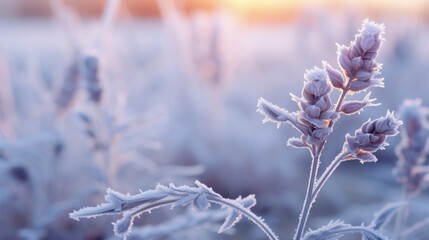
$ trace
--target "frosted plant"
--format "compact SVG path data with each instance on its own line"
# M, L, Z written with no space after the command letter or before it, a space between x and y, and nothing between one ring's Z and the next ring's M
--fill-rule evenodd
M405 197L408 198L411 196L416 195L427 185L429 178L429 172L425 165L425 161L429 151L428 147L429 131L429 122L428 124L429 109L421 106L421 100L406 100L401 106L398 113L398 118L404 122L402 129L401 137L402 139L396 150L396 154L398 157L398 161L394 173L399 183L403 186Z
M324 69L316 68L308 70L304 76L305 80L301 98L292 94L292 99L298 104L299 110L295 112L290 112L271 103L262 98L258 100L257 109L264 117L263 123L270 121L276 123L278 128L283 123L289 123L301 133L300 138L291 137L288 141L288 145L299 148L305 148L310 151L312 158L309 180L306 195L294 237L295 240L302 239L312 205L316 200L318 193L331 175L342 162L354 159L358 160L362 163L378 161L373 153L387 146L386 138L398 134L397 128L402 123L394 118L393 113L387 112L386 116L364 123L360 129L356 130L354 136L347 134L342 150L321 175L317 174L323 149L329 135L332 131L334 124L339 118L341 114L349 114L359 113L365 106L376 106L375 99L370 99L370 92L360 101L344 101L347 95L367 90L371 87L384 87L383 79L375 77L380 73L381 65L375 61L383 42L384 26L365 19L361 28L349 46L338 45L338 62L341 70L337 70L327 63L323 61ZM347 232L341 231L332 235L338 227L324 229L322 234L328 239ZM332 105L330 95L332 88L338 89L341 93L334 108ZM324 239L311 237L315 232L310 232L303 238L310 239ZM341 225L341 229L350 227L342 224L335 225ZM362 231L363 236L370 239L378 239L366 236Z
M427 187L429 182L429 169L427 163L425 162L429 152L428 148L429 132L429 122L428 124L429 109L425 107L421 106L421 100L417 99L415 100L405 100L399 109L398 116L404 123L402 127L400 144L396 147L396 154L398 158L397 165L394 170L394 174L403 189L402 200L405 203L400 207L396 216L395 233L395 239L408 239L422 229L428 226L428 218L416 223L408 229L403 229L407 219L407 211L409 204L411 198L419 195L420 191Z
M15 113L15 109L11 106L13 106L13 92L12 83L10 79L8 65L4 58L0 54L0 84L2 87L0 90L0 139L4 139L13 138L15 134L14 131L14 127L12 123L13 116Z
M100 62L99 55L97 51L89 51L82 56L81 63L83 78L85 81L84 85L89 97L90 102L98 103L101 101L103 89L102 90L100 79Z
M223 198L222 196L198 181L195 181L196 187L181 186L177 187L171 184L169 186L159 185L153 190L149 190L135 195L125 195L109 189L105 198L107 203L102 204L95 207L87 207L70 213L70 217L77 220L81 218L87 218L113 214L122 214L122 218L117 221L114 225L114 230L116 234L125 238L129 233L133 224L134 219L143 213L148 212L163 206L171 206L171 207L191 205L194 210L203 211L209 209L212 203L218 204L224 208L228 209L228 214L219 230L220 233L232 227L241 220L242 216L246 217L256 224L271 240L279 239L263 220L250 211L250 207L252 207L256 201L252 195L243 199L239 198L235 200Z
M56 100L55 100L58 111L62 112L68 109L72 104L75 98L76 93L79 87L79 68L77 62L78 61L73 61L67 68L65 74L62 85L60 88L58 95L56 96Z
M60 0L50 0L50 6L53 13L54 17L64 30L64 34L70 46L72 54L72 58L65 71L61 84L58 88L55 98L55 102L58 113L65 113L73 104L80 86L81 68L79 67L80 63L79 57L80 47L79 37L81 34L78 30L80 26L80 19L77 13L67 6Z
M183 239L185 234L189 233L196 239L206 232L213 231L219 231L220 223L226 219L230 213L229 209L222 208L224 209L217 209L207 210L199 213L191 212L177 216L157 225L147 225L140 227L134 227L132 231L128 234L128 239L158 239L162 238L175 239ZM256 205L256 201L253 195L250 195L245 198L239 198L237 199L244 207L249 209ZM223 232L225 233L232 228L226 229ZM116 237L112 237L112 239L118 239L117 235ZM240 220L231 218L230 220ZM199 234L196 237L195 234Z
M347 134L345 142L340 152L322 174L318 174L321 154L328 137L341 114L348 115L358 113L368 106L376 106L375 99L370 99L370 92L360 101L344 101L347 95L367 90L371 87L384 87L382 78L376 78L381 68L381 64L377 63L375 59L383 42L384 26L365 20L361 29L350 46L338 46L338 60L341 70L336 69L324 62L324 69L316 67L306 72L304 85L301 98L292 94L292 98L298 105L300 110L296 112L290 112L271 103L262 98L258 100L257 111L265 116L264 122L270 121L276 123L278 127L283 123L288 122L301 133L300 138L289 138L288 144L295 147L308 149L312 157L309 182L305 199L294 239L330 239L339 237L345 234L358 232L366 239L387 239L378 230L391 215L391 211L387 209L380 212L369 226L352 226L339 221L333 222L317 230L308 232L304 237L304 230L312 205L316 200L318 194L325 183L340 164L345 161L358 160L362 163L378 161L374 154L388 145L386 141L387 137L398 135L398 128L401 124L390 111L383 117L365 122L353 135ZM156 189L133 195L125 195L109 189L106 196L107 202L96 207L83 208L70 214L71 218L77 219L87 217L94 217L111 214L122 214L122 218L114 224L114 230L116 234L125 237L129 234L134 218L144 212L149 212L154 209L163 206L192 205L195 210L205 210L210 207L210 203L216 203L229 209L230 213L220 231L235 224L237 218L241 215L246 216L265 232L269 239L277 239L277 237L265 223L238 200L225 199L211 189L197 181L195 189L185 186L177 187L172 184L167 187L159 184ZM331 102L330 94L333 88L338 89L341 93L334 108Z

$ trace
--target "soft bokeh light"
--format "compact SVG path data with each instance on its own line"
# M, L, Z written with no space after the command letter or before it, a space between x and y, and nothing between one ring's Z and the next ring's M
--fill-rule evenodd
M387 110L397 110L404 98L421 98L422 106L429 106L429 84L427 70L429 63L429 1L419 0L317 0L121 0L118 8L112 7L111 14L105 14L106 0L0 0L0 239L107 239L112 236L112 218L73 221L67 216L72 210L101 203L107 188L133 194L155 187L157 183L193 184L196 178L229 199L256 193L257 204L253 210L264 218L283 239L290 239L294 232L303 200L309 169L310 153L287 147L287 138L299 135L293 127L283 123L278 130L274 124L262 124L262 118L256 111L257 100L261 97L292 112L298 110L289 93L301 96L305 70L323 66L323 60L337 67L337 44L349 44L366 18L385 24L385 41L377 61L383 63L380 76L384 78L385 88L373 89L371 97L382 105L367 108L360 114L341 117L324 148L320 170L324 169L342 148L346 133L351 134L364 122L384 115ZM401 190L392 173L396 160L394 149L400 138L388 139L391 146L376 155L380 162L362 165L351 161L340 166L321 192L310 216L308 227L315 229L335 218L357 225L370 222L372 215L386 203L400 200ZM249 224L239 224L235 233L219 235L214 230L216 223L192 230L165 234L161 239L225 239L234 240L263 239L263 235ZM175 219L182 212L176 209L156 212L136 220L135 227L152 231L144 227ZM410 221L429 217L428 194L412 201L416 207L410 210ZM347 96L347 100L364 99L365 93ZM336 89L332 94L332 106L340 94ZM420 232L422 239L429 239L429 230Z
M172 0L183 6L186 11L190 12L204 10L225 9L245 18L253 20L271 20L282 21L291 19L304 9L309 8L325 8L333 10L348 9L371 12L373 14L380 14L380 12L386 12L398 15L427 15L429 10L429 2L424 0L410 0L406 1L398 0L381 0L377 1L367 0L362 0L358 1L352 0L345 1L339 0L302 0L300 1L288 0L190 0ZM50 13L49 0L36 0L32 1L20 0L9 1L7 0L0 0L0 17L28 16L45 16ZM136 16L149 16L154 17L159 16L159 9L157 0L122 0L121 3L123 10ZM64 0L66 4L76 9L83 15L99 15L106 0L95 0L91 1L81 0Z

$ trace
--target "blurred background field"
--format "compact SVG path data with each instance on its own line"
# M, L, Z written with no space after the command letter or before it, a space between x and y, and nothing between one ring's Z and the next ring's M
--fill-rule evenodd
M101 19L107 1L0 0L0 239L107 239L113 235L110 222L115 218L78 221L68 219L68 213L75 209L101 202L106 188L133 193L154 187L158 183L191 184L196 178L228 198L255 193L258 201L255 209L280 236L292 236L304 196L310 159L307 152L285 146L287 138L297 134L290 126L282 125L278 131L274 125L261 123L262 118L256 111L256 99L263 97L289 110L297 110L288 93L300 94L304 72L324 60L336 65L336 43L348 44L365 18L386 24L386 41L378 58L383 65L382 74L386 87L374 90L372 95L383 105L367 109L359 115L342 117L328 141L322 163L326 165L341 149L345 133L351 133L369 118L378 118L388 109L395 110L405 98L422 98L424 105L429 106L428 82L429 52L429 2L421 0L395 1L363 1L213 0L153 1L121 0L110 21ZM393 149L399 141L398 137L390 140L391 147L378 153L379 163L362 165L356 162L347 163L340 167L322 191L310 217L308 226L313 229L325 224L331 219L341 219L354 224L368 222L376 211L387 202L400 200L401 190L391 174L396 160ZM264 239L263 234L244 220L233 233L219 236L210 225L199 231L191 230L159 236L153 239ZM94 56L102 97L100 101L90 97L94 86L87 83L80 64ZM178 210L165 209L141 218L136 225L156 225L176 215ZM411 219L419 219L429 215L426 193L415 200L415 208L410 210ZM428 239L428 230L419 235L420 239ZM67 88L69 80L76 85Z

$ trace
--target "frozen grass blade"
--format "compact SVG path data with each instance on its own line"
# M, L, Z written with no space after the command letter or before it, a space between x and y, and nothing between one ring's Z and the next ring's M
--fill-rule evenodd
M135 217L163 206L171 206L171 207L191 205L194 210L198 211L202 211L206 210L210 207L210 203L214 203L228 209L229 213L226 217L226 219L219 232L222 232L236 224L240 220L242 215L246 217L253 222L272 240L277 240L278 238L274 233L262 219L249 210L255 203L254 197L250 196L243 199L232 200L224 198L210 188L196 180L197 187L179 186L177 187L171 184L169 186L159 185L153 190L149 190L135 195L125 195L109 189L105 198L107 203L102 204L95 207L88 207L73 212L69 214L71 218L78 220L81 218L89 218L112 214L122 214L122 218L114 224L114 228L115 234L124 238L129 234Z

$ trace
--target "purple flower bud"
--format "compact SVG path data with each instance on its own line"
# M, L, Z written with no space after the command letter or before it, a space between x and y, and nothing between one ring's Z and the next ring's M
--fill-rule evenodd
M362 164L370 162L377 162L377 160L376 156L369 152L363 151L359 151L356 155L357 159L359 159L359 160Z
M343 45L339 45L337 46L338 48L337 52L338 54L338 62L341 67L343 70L346 76L350 78L352 74L352 65L351 60L348 55L349 51L349 48Z
M366 19L363 23L362 27L360 31L360 39L359 44L363 51L373 50L371 51L374 52L378 51L381 44L384 40L382 37L385 28L384 25L373 22Z
M351 61L351 68L354 70L352 71L357 71L362 68L363 64L363 61L361 57L360 56L353 58Z
M328 96L324 96L320 98L315 104L315 106L317 106L320 110L321 112L325 112L330 109L332 104L331 103L330 97Z
M328 94L331 90L331 86L328 84L327 79L328 77L326 72L319 68L315 67L312 69L307 71L304 77L306 81L304 88L304 92L314 95L315 97L319 97Z
M311 144L318 145L320 144L327 139L327 138L332 131L332 128L319 128L321 129L317 129L311 132L309 136L308 135L306 141Z
M383 87L382 79L374 79L375 76L380 73L381 65L376 62L375 59L383 42L384 26L367 20L365 20L358 34L355 36L355 40L351 42L350 46L338 45L337 55L338 53L338 62L347 78L347 82L343 83L343 86L348 86L350 91L357 92L364 90L370 87ZM331 73L327 73L331 76Z
M303 140L296 138L292 137L294 138L289 138L287 142L287 145L290 146L297 148L307 148L308 146Z
M310 128L323 128L326 126L326 122L322 119L309 117L305 112L298 112L297 115L299 120L302 124L306 125Z
M326 71L331 83L335 88L342 89L344 88L344 78L343 74L339 71L330 66L327 62L323 62L325 71Z
M368 81L352 81L349 86L350 91L354 92L358 92L366 89L370 87L384 87L383 79L374 79L374 78Z
M269 102L262 98L258 98L257 108L257 112L261 113L261 114L266 117L263 119L263 123L269 122L270 121L276 123L278 128L282 122L290 121L294 120L294 119L293 115L286 110L280 107Z
M386 140L387 137L396 135L398 133L397 129L403 123L396 119L391 112L388 111L385 117L382 117L375 120L370 120L362 125L361 129L356 130L354 136L347 134L346 137L346 142L344 147L350 154L354 158L361 160L363 160L358 158L358 154L368 153L372 153L380 149L383 149L387 145ZM366 154L365 157L369 157Z
M362 101L345 101L341 107L340 110L340 112L350 115L356 113L360 113L363 109L364 107L369 106L377 106L381 104L376 104L373 102L377 100L375 98L370 100L370 94L372 93L368 93Z
M388 111L385 117L378 119L375 120L375 128L374 132L378 134L388 135L393 136L398 134L399 133L398 128L402 123L402 121L397 120L395 117L393 112Z
M305 109L305 113L309 118L313 118L318 119L320 116L321 111L320 108L314 105L312 105L310 106Z
M369 78L371 78L373 74L370 72L368 72L363 70L359 70L361 71L357 71L354 76L357 81L367 81L371 79Z

